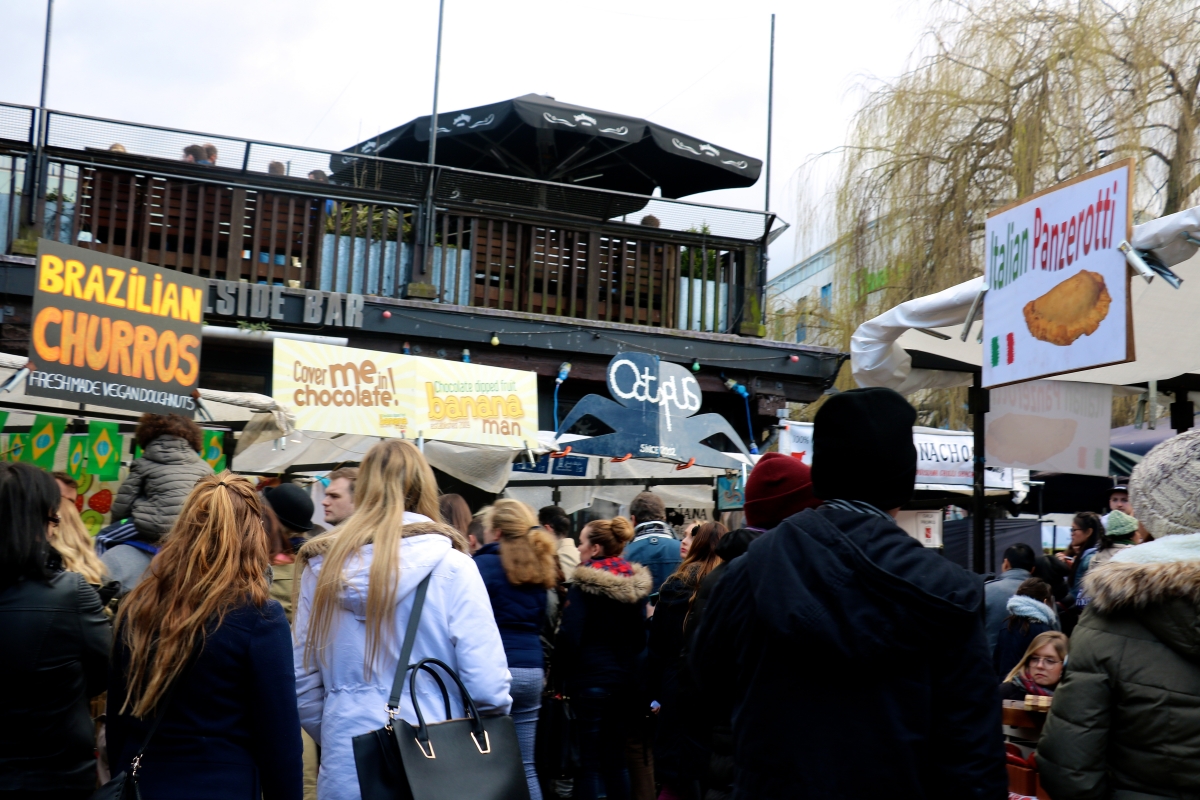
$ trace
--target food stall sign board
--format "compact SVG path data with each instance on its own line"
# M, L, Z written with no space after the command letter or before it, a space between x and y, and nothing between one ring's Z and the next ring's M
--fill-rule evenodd
M1129 281L1131 275L1119 245L1132 237L1132 195L1135 159L1127 159L1060 184L992 212L986 221L985 266L986 294L983 329L983 385L989 388L1134 360L1135 356Z

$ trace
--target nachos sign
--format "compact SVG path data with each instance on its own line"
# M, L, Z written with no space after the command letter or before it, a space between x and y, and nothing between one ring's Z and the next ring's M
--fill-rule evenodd
M1134 348L1128 266L1118 245L1132 237L1131 195L1135 161L1130 158L1058 185L993 212L986 222L985 278L988 289L984 305L983 382L987 388L1134 360Z

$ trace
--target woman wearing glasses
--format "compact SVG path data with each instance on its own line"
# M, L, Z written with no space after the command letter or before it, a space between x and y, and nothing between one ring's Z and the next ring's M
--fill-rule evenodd
M1068 650L1068 639L1063 633L1048 630L1036 636L1030 644L1022 658L1011 671L1001 685L1002 700L1024 700L1027 695L1052 696L1062 679Z

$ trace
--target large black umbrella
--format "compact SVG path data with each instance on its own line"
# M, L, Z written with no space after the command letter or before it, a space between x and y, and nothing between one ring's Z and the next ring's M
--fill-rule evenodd
M700 192L752 186L759 177L763 162L645 120L562 103L546 96L531 94L485 106L438 114L437 164L559 183L650 195L658 187L663 197L676 198ZM424 116L343 151L417 162L427 161L430 117ZM335 181L349 182L357 158L334 155L331 164Z

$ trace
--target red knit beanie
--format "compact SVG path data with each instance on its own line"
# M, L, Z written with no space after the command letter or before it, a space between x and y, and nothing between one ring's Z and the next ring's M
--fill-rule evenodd
M816 508L822 502L814 496L810 468L797 458L772 452L763 455L751 472L746 484L744 512L747 525L766 530L774 528L787 518L808 508Z

